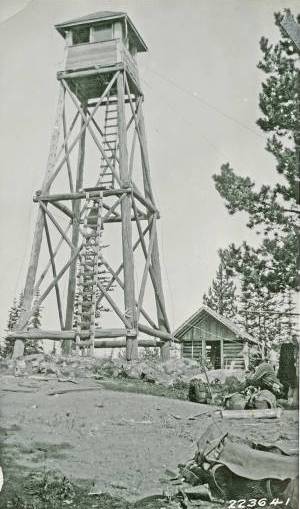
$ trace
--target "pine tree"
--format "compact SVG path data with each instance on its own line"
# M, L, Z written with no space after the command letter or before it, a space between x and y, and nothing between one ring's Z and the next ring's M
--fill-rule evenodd
M280 26L283 15L278 12L275 16L275 24L280 28L281 38L277 44L272 44L263 36L260 45L263 56L257 67L266 75L259 100L262 116L257 122L261 129L269 134L267 141L266 150L274 156L276 161L277 184L267 183L257 190L251 178L238 176L228 163L224 164L219 175L214 175L216 188L225 201L230 215L242 210L248 214L248 227L255 229L258 234L264 234L259 247L255 248L244 243L240 246L230 245L227 254L235 273L244 274L245 259L252 257L252 279L260 274L262 284L272 292L284 292L286 288L295 288L297 284L296 269L297 235L296 215L287 211L295 209L296 199L296 185L299 171L296 154L297 147L300 143L299 92L296 87L299 83L299 71L296 64L297 54L289 39Z
M252 283L249 283L245 278L242 280L240 293L238 301L238 323L251 335L258 340L262 350L271 342L279 343L282 338L282 309L280 296L269 291L267 287L256 286Z
M17 322L19 314L19 312L16 298L14 298L13 303L9 311L8 321L7 324L7 331L12 331L14 328Z
M21 312L23 308L24 300L24 292L21 292L18 299L14 298L13 303L9 311L7 326L6 331L7 332L14 330L19 318ZM37 291L33 303L34 312L29 322L29 328L40 328L41 324L41 310L40 306L37 306L37 302L39 295ZM40 342L33 340L29 340L25 340L24 355L41 352L43 350ZM12 340L6 339L4 343L4 347L2 351L3 357L9 357L13 354L14 343Z
M33 312L29 322L29 329L35 328L41 328L41 308L38 303L39 295L39 291L37 291L33 300L32 309L33 307ZM42 353L43 349L40 341L27 339L25 342L24 355L34 354L37 353ZM23 304L23 299L20 299L19 305L20 309Z
M19 309L18 305L17 300L18 299L14 298L13 303L9 311L7 324L6 331L7 332L13 331L18 320L19 316ZM1 354L5 357L9 357L11 356L13 352L14 342L10 340L6 339L5 338L3 347L1 350Z
M30 320L30 327L35 328L40 328L41 326L41 309L40 305L36 304L38 303L39 295L40 295L38 290L33 301L33 312L32 316Z
M207 306L216 311L221 315L228 318L231 318L235 316L237 311L236 304L236 294L235 296L236 289L234 282L230 274L226 268L222 255L222 251L219 252L221 260L215 278L212 282L211 286L208 291L208 293L203 295L203 303Z

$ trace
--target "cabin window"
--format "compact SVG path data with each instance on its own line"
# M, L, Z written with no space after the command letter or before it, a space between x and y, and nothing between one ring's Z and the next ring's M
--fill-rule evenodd
M81 44L84 43L88 43L90 40L90 28L88 27L81 27L83 28L78 28L74 29L72 33L73 37L73 45Z
M94 42L102 42L110 40L114 37L113 36L112 24L102 24L100 25L96 25L94 28L94 34L93 38Z

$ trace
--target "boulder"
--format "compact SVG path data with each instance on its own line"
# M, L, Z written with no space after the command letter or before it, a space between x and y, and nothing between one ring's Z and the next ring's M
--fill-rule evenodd
M25 376L23 375L27 374L27 366L25 361L24 358L23 358L16 359L14 372L15 376Z

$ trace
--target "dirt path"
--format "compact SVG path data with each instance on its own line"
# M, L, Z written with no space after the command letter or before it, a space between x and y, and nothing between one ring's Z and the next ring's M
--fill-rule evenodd
M213 408L204 405L147 395L106 390L94 381L82 380L76 385L54 381L42 382L5 376L1 378L1 433L4 437L4 447L10 451L10 457L20 465L37 469L50 469L59 470L72 480L86 479L95 484L96 489L134 501L144 495L163 492L166 469L176 470L178 463L185 462L194 455L197 439L213 420L207 413L194 421L187 418ZM297 412L285 412L280 420L259 423L259 435L256 423L229 421L225 425L230 429L238 429L240 433L249 438L262 439L292 448L297 448ZM83 387L100 387L97 391L72 393L50 396L51 391ZM220 426L224 429L224 421L217 417ZM8 392L15 389L30 392Z

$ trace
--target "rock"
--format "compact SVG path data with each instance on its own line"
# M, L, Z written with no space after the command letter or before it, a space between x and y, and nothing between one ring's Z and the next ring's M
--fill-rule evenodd
M132 379L140 379L141 375L141 374L140 370L138 366L131 366L126 370L126 374L127 378Z
M54 374L58 375L60 372L59 368L56 366L54 362L41 361L37 369L38 373L49 374Z
M26 373L26 363L24 359L17 359L15 362L15 368L14 372L15 376L24 376Z
M241 410L245 409L247 401L247 399L244 395L237 393L235 393L225 397L225 408L229 410Z

